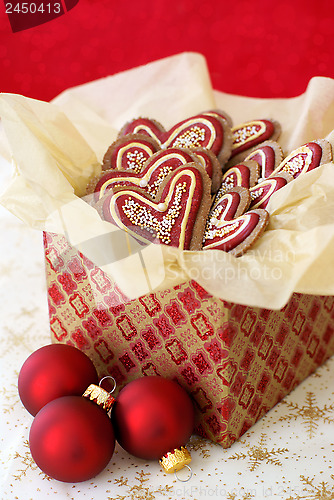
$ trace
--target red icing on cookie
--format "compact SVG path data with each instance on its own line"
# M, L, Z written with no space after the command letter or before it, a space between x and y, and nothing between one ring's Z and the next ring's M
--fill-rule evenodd
M322 161L323 150L321 146L317 141L307 143L291 152L281 163L274 171L271 176L275 176L277 173L286 172L293 176L294 179L300 175L318 167Z
M152 137L156 141L160 144L163 140L164 136L166 132L164 128L160 123L155 120L148 118L138 118L132 120L125 125L124 125L119 134L121 136L128 134L141 134Z
M218 110L210 110L202 113L203 115L214 116L222 119L226 121L231 128L232 126L232 120L230 116L224 111Z
M212 193L216 193L221 184L222 178L222 169L220 164L215 154L211 151L207 149L203 148L195 148L190 150L199 160L203 166L203 167L211 179L212 183L211 188Z
M218 155L223 145L223 130L221 122L217 117L203 114L204 115L197 115L182 121L177 124L168 131L165 136L163 147L200 148L200 147L210 149L214 154Z
M253 210L245 213L237 218L230 221L223 221L215 227L205 231L203 242L203 250L213 249L217 249L229 252L236 256L242 255L257 239L264 230L268 223L269 218L268 213L264 210Z
M260 208L265 209L273 193L285 186L289 182L293 180L293 178L291 175L282 172L281 174L277 174L275 177L271 177L258 184L250 189L250 195L252 200L250 204L250 208Z
M259 164L260 168L260 177L263 179L269 177L275 169L281 162L283 158L283 154L281 149L277 142L271 141L265 141L261 146L250 153L245 159L245 161L250 160L254 160Z
M216 158L212 153L210 156L210 151L204 148L203 149L199 148L194 148L192 151L199 159L203 167L211 179L212 179L214 171L214 158Z
M143 169L139 172L109 170L102 175L96 184L94 191L94 199L96 202L105 195L107 191L111 189L115 190L117 187L124 186L140 188L154 199L159 188L162 183L171 172L181 166L193 162L196 157L188 152L176 149L170 149L166 150L161 150L150 157L144 164Z
M137 183L138 177L140 180L140 175L130 171L107 170L103 174L99 179L96 184L94 188L93 199L95 203L106 194L109 190L114 189L120 187L134 187L139 185L139 180Z
M250 194L248 189L238 186L224 195L217 201L213 205L211 209L207 220L206 229L216 226L220 221L228 221L233 219L243 214L249 206L251 199Z
M117 170L131 170L135 172L140 172L142 169L147 159L160 149L158 144L151 138L139 134L135 134L122 137L113 143L108 149L103 159L102 170L108 170L112 169Z
M231 156L232 157L253 147L269 139L274 136L275 130L275 123L271 120L252 120L254 121L247 122L232 128L233 142Z
M172 173L161 187L156 200L152 201L149 197L133 188L120 189L116 192L110 192L101 199L99 210L104 219L111 222L124 229L137 239L144 242L150 242L160 243L185 249L199 249L196 239L201 240L209 208L210 196L210 183L206 173L193 164L189 164L187 168L181 167Z
M259 168L258 164L254 161L251 160L246 162L241 163L232 167L224 173L221 185L216 194L215 203L226 193L237 186L240 186L248 189L256 184L259 177Z

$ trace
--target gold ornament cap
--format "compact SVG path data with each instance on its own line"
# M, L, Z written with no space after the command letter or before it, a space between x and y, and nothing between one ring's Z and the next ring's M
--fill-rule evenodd
M159 461L159 462L163 469L167 473L172 473L178 471L187 466L188 466L191 461L191 456L187 448L183 446L179 448L165 454Z
M86 390L83 394L83 396L89 399L95 403L103 409L108 413L111 409L116 399L108 392L101 387L94 384L91 384Z

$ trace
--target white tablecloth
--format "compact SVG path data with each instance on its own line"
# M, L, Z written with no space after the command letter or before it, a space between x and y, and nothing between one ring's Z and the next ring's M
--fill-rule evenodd
M188 471L180 472L178 476L164 474L156 462L149 463L131 457L117 445L109 466L93 480L75 484L62 483L49 478L37 468L29 453L28 438L32 418L22 406L17 393L17 378L21 365L34 350L50 342L42 243L42 234L25 226L0 206L1 243L0 248L0 367L1 373L0 402L1 406L0 437L0 498L4 500L87 499L147 500L216 499L241 500L278 498L284 500L325 500L334 499L334 471L332 467L334 443L334 359L332 358L264 417L229 449L225 450L219 446L195 436L190 440L189 447L193 458L191 478L186 482ZM10 176L11 168L5 161L0 161L0 191Z

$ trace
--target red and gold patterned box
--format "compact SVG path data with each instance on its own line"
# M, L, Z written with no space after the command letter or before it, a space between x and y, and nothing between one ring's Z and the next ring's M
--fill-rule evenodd
M113 375L120 389L125 383L141 376L156 374L172 378L182 385L193 398L197 412L197 433L228 447L281 399L334 353L334 297L294 294L284 308L278 311L235 304L213 297L194 281L188 281L177 287L145 295L130 302L111 279L76 249L70 246L64 237L50 233L44 233L44 241L51 333L53 342L70 343L85 352L95 363L100 375Z

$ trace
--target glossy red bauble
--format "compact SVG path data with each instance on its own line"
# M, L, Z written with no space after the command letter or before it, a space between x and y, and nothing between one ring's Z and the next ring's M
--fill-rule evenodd
M33 458L41 470L54 479L65 482L80 482L90 479L100 473L107 465L113 454L115 443L113 427L110 419L103 409L91 401L82 397L74 396L66 396L52 401L42 408L33 421L30 431L29 440L30 450Z
M186 444L192 433L194 426L194 410L192 402L186 391L175 382L161 377L149 376L132 381L123 388L118 395L112 411L112 419L115 431L116 439L123 448L134 456L145 459L159 459L167 452Z
M32 415L36 415L39 410L48 403L53 400L60 397L70 395L82 395L89 385L98 383L98 376L95 368L92 362L84 353L72 346L63 344L52 344L43 347L31 354L24 363L20 371L18 381L18 388L20 399L25 407Z

